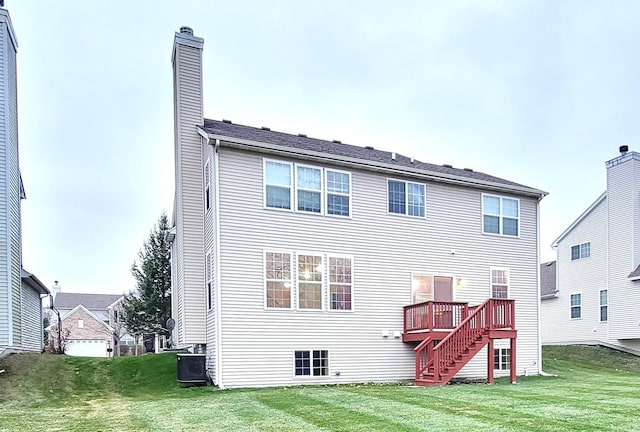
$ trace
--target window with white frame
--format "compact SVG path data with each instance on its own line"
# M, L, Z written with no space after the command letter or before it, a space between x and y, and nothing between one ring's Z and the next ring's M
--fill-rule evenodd
M133 336L126 334L120 338L119 345L133 346L135 344L135 340Z
M301 165L296 165L296 188L297 210L302 211L316 213L321 213L322 207L322 170L318 168Z
M604 289L606 290L600 290L599 294L600 316L600 322L604 322L608 321L608 290Z
M211 259L211 253L210 251L205 254L205 275L207 295L207 309L212 309L212 282Z
M265 252L265 270L266 308L291 308L291 253L269 252Z
M329 280L330 310L352 310L353 306L352 301L353 284L352 277L352 259L345 257L335 257L329 256Z
M329 364L328 366L329 356L327 350L313 350L311 351L295 351L294 354L295 363L294 368L295 372L295 376L328 376L329 372Z
M423 184L397 180L388 179L388 212L392 213L423 217L425 216L425 185Z
M428 301L433 300L433 277L430 275L412 274L412 299L414 304Z
M590 256L590 242L586 242L578 245L571 246L571 260L577 260L586 258Z
M515 199L492 195L482 194L483 229L483 233L496 234L508 236L519 236L519 200Z
M204 166L204 184L205 198L205 210L208 211L210 207L210 187L211 181L210 162L211 161L207 160Z
M571 315L571 319L577 319L581 318L581 308L582 304L581 297L581 293L570 294Z
M266 160L264 162L265 206L269 208L286 209L291 209L292 193L292 163Z
M298 308L303 309L322 309L322 299L323 273L322 256L316 255L307 255L299 254L297 257L298 267L297 271L298 277Z
M508 298L509 292L509 269L491 269L491 297L504 299Z
M79 329L84 328L84 321L82 319L78 319L77 324L77 326Z
M350 173L326 169L326 210L328 215L349 216L350 214L350 203L351 177Z
M494 370L506 370L510 369L510 357L511 353L509 348L498 348L494 350Z

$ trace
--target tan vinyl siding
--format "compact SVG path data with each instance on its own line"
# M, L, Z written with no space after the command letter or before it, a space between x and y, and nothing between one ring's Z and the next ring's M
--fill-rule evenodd
M640 338L640 321L638 315L640 308L640 281L628 281L627 276L639 263L634 261L634 254L640 245L634 243L634 232L638 224L638 195L640 191L640 160L636 160L635 155L628 154L628 159L607 169L608 230L609 252L608 268L610 296L609 301L609 334L611 338L618 339Z
M382 331L401 332L403 328L402 307L411 302L411 272L465 278L465 286L454 293L456 300L479 304L490 296L490 267L510 268L510 297L515 299L518 334L518 374L538 372L537 305L537 200L520 197L520 236L516 238L482 234L481 190L431 183L426 184L426 218L387 214L387 177L366 171L352 171L352 217L346 218L264 209L262 182L263 157L221 147L220 154L221 295L224 385L230 387L284 385L319 382L390 381L414 378L413 346L393 337L382 338ZM286 249L353 256L354 311L328 311L264 310L263 251ZM293 369L293 351L316 349L329 350L330 377L296 379ZM465 376L483 376L486 372L486 354L481 354L463 371Z
M42 319L40 297L38 293L29 287L23 284L21 291L21 300L22 309L21 313L22 341L21 347L26 350L41 351L43 342Z
M559 290L557 298L542 300L541 321L542 343L568 343L595 340L607 341L607 322L600 323L599 294L600 290L607 289L607 233L605 227L607 223L607 199L600 203L558 243L557 254L557 286ZM571 246L590 242L590 257L571 261ZM571 319L571 297L572 293L581 293L582 307L580 319Z
M180 344L192 344L205 343L205 314L203 240L203 206L201 146L201 139L195 127L202 124L202 97L201 50L176 43L174 56L176 120L177 147L176 156L176 189L177 231L176 235L177 263L176 293L178 297L177 325Z
M10 239L9 180L9 155L10 147L7 136L7 116L4 108L7 95L5 77L7 73L6 49L0 49L0 93L0 347L10 345L9 334L9 308L12 300L10 286ZM9 40L6 23L0 23L0 47L6 47Z

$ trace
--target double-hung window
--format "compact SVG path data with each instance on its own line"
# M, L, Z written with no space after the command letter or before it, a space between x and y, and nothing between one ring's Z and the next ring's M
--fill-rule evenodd
M570 294L571 315L571 319L580 319L581 317L581 308L582 304L581 297L581 293Z
M509 292L509 269L491 269L491 298L500 298L504 299L508 298Z
M316 255L308 255L300 254L297 256L298 266L298 307L301 309L322 309L323 264L322 261L322 256Z
M397 180L388 179L388 213L402 214L421 217L425 217L425 205L426 189L424 184Z
M292 164L284 162L265 160L264 163L265 206L269 208L286 209L291 209L292 195Z
M265 252L265 271L266 299L265 303L267 308L291 308L291 253L269 252Z
M330 310L352 310L352 296L353 290L352 269L352 259L345 257L335 257L329 256L329 280Z
M590 256L590 242L586 242L578 245L571 246L571 260L577 260L586 258Z
M210 162L211 161L207 160L204 167L204 181L205 203L205 211L208 211L210 207L210 191L211 179Z
M600 322L604 322L608 321L608 290L604 289L606 290L600 290L599 293L600 317Z
M318 168L301 165L296 165L296 179L297 201L297 210L302 211L316 213L321 213L322 209L322 170Z
M496 234L508 236L519 236L519 200L515 199L498 196L482 194L483 229L483 233Z
M349 216L350 214L350 183L351 177L350 173L326 169L326 211L328 215Z

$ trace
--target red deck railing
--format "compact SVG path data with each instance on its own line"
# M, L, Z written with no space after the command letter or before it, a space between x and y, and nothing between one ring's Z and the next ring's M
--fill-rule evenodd
M432 338L428 337L417 346L414 350L416 354L416 378L420 377L428 368L433 368L434 379L439 381L444 370L448 367L475 343L490 331L500 329L515 329L514 300L489 299L478 306L458 308L459 303L454 303L451 310L460 310L460 320L454 330L450 333L435 346ZM428 302L421 304L405 307L405 331L425 329L432 330L432 328L420 328L424 320L418 314L426 310L427 314L430 310ZM433 315L428 314L432 319L426 319L427 324L432 324L437 321Z
M458 302L442 302L428 301L422 303L406 306L404 308L404 331L406 332L427 330L432 331L436 329L452 330L468 315L468 303Z

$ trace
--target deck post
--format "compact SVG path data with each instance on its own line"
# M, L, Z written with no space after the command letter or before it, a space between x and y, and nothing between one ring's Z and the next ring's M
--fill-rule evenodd
M494 340L490 337L487 347L488 351L487 356L487 384L494 384Z
M512 384L515 384L517 379L516 374L516 338L511 338L510 341L510 380Z

